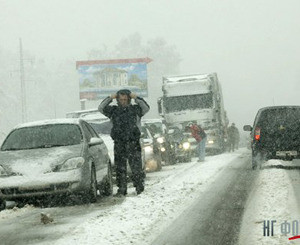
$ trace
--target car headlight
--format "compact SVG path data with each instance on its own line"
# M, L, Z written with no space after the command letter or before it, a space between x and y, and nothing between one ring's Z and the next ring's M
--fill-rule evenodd
M84 162L84 158L82 157L74 157L76 158L72 158L67 160L63 163L59 169L59 171L65 171L74 169L79 168L81 168L82 167Z
M0 167L0 177L7 176L8 175L4 168L1 166Z
M186 150L190 148L190 143L188 142L184 142L182 145L182 147Z
M158 137L157 140L158 143L162 144L164 142L164 138L162 137Z
M152 152L153 151L153 147L151 146L145 146L144 149L145 152L148 153Z

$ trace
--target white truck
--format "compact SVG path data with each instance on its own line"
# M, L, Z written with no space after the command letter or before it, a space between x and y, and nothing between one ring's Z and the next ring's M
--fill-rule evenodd
M176 126L184 131L184 130L189 122L194 122L201 126L205 131L207 135L206 151L208 152L217 153L225 151L226 129L229 123L224 108L222 90L216 73L211 73L209 74L199 74L187 75L169 76L163 77L162 92L163 90L163 97L159 98L158 101L159 114L165 119L167 125L172 127ZM192 142L192 148L195 148L196 142Z

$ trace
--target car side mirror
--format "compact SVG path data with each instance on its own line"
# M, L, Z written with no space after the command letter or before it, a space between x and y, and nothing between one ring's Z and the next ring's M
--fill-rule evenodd
M252 131L252 127L249 125L244 125L243 128L244 131Z
M104 143L104 142L101 138L93 137L89 140L91 141L87 144L90 146L98 145Z

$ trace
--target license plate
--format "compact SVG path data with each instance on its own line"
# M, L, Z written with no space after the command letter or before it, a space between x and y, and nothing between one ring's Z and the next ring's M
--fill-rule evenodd
M297 151L277 151L276 154L276 156L297 156L298 155Z

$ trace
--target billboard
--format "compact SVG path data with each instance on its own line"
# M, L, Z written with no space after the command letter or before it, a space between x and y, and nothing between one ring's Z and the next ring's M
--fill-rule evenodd
M140 96L144 97L148 97L147 78L147 64L152 61L150 58L138 58L136 59L101 60L79 61L76 62L76 67L79 74L80 99L95 100L102 99L116 92L121 89L128 89Z

